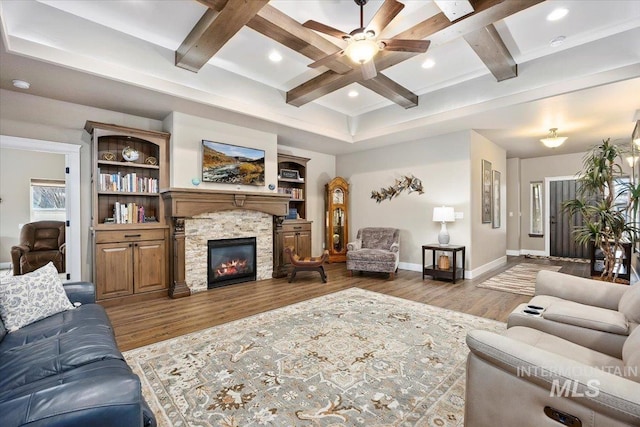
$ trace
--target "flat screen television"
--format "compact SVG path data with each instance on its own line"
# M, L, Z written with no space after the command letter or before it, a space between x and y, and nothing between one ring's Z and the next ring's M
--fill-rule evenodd
M202 182L264 186L265 182L265 151L257 149L206 140L202 140Z

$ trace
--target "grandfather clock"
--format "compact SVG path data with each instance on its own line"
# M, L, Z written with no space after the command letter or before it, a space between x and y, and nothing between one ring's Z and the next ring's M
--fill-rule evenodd
M325 247L329 252L329 258L330 262L345 262L346 258L348 233L348 183L344 178L336 177L327 184L325 197L326 205L326 226Z

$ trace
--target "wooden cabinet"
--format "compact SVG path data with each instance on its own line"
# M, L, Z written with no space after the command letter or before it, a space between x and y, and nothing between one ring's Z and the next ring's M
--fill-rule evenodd
M286 277L289 272L290 263L287 255L283 250L290 245L294 248L294 252L301 257L311 257L311 230L312 222L304 220L296 220L286 221L278 224L278 217L275 217L274 250L274 261L273 278Z
M286 154L278 153L278 192L282 194L288 194L292 197L289 201L289 211L290 215L286 218L274 216L273 256L273 278L285 277L288 273L290 264L288 257L283 250L288 246L293 246L295 252L301 257L310 257L312 244L311 237L311 221L306 221L307 213L306 199L307 195L307 164L310 159Z
M348 232L348 219L349 215L348 208L348 183L343 177L336 177L327 184L325 193L326 219L326 225L325 247L329 252L329 262L346 262Z
M617 278L627 281L630 281L631 275L631 267L632 257L631 255L632 243L622 243L622 250L617 255L617 257L622 259L617 271ZM604 256L602 250L598 248L592 243L589 244L590 260L590 276L595 277L601 275L604 267Z
M94 246L94 279L98 301L116 303L125 298L138 300L168 295L168 227L165 221L164 206L159 190L169 186L169 134L164 132L147 131L109 124L88 121L84 128L92 136L92 205L91 228Z

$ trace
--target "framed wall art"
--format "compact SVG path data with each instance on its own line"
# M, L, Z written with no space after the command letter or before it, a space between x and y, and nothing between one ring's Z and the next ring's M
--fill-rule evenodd
M482 223L492 223L492 175L491 162L482 159Z
M501 208L500 210L501 198L500 190L501 172L493 170L492 175L492 228L500 228L501 224Z
M224 143L202 140L202 182L251 185L261 186L265 185L265 151L257 149L244 147Z

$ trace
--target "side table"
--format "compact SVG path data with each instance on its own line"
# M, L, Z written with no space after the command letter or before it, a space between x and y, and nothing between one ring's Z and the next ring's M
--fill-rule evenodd
M435 279L444 279L451 280L454 284L458 278L464 279L465 255L465 246L459 245L440 246L439 244L422 245L422 251L423 279L424 281L425 276L431 276ZM436 260L436 252L452 252L452 262L449 269L439 269ZM426 265L426 251L432 251L432 259L431 265ZM461 267L458 267L457 258L458 251L462 253Z

